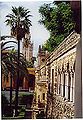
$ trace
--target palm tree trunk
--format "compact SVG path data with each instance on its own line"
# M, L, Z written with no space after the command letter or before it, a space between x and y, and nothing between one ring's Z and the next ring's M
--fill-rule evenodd
M15 116L18 116L18 97L19 85L19 63L20 51L20 41L18 37L17 36L18 44L18 65L17 74L16 87L16 92L15 97L16 95L15 106Z
M10 72L10 104L11 114L12 112L12 74ZM11 68L11 70L12 70L12 69Z
M1 92L3 90L2 81L2 64L1 67ZM1 53L1 62L2 60L2 51Z

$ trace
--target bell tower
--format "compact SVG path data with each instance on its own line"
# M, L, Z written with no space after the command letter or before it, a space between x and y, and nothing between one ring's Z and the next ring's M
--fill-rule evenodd
M31 60L33 56L33 43L31 41L31 37L30 33L26 33L25 36L25 38L23 40L23 44L22 53L23 53L25 58L27 61L31 61Z

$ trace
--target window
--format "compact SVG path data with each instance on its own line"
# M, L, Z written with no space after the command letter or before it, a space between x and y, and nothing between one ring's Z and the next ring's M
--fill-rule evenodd
M74 96L75 92L74 94L75 88L75 72L73 72L72 81L73 84L72 85L73 88L72 89L73 93L72 91L72 100L74 103Z
M71 80L70 93L70 101L73 101L74 103L74 86L75 88L74 83L75 78L74 74L76 73L72 72L71 75Z
M50 95L50 82L48 85L48 92Z
M40 95L38 95L38 103L40 103Z
M59 94L59 82L60 78L58 77L60 77L58 72L57 79L57 94Z
M59 87L59 94L61 94L61 74L59 74L60 77L59 80L60 78L59 82L60 80Z
M54 69L52 69L52 93L54 90Z
M63 97L65 97L65 72L64 74L63 85Z
M69 74L68 85L68 100L70 100L70 91L71 81L70 72Z
M61 75L59 71L57 79L57 94L61 94Z
M43 100L45 100L45 93L43 93Z
M69 77L68 88L68 99L69 101L73 101L74 103L74 92L75 82L74 84L75 80L75 74L76 73L73 72L69 73Z
M20 80L19 83L19 87L23 87L23 80Z
M64 82L63 84L64 78L64 72L62 70L61 77L61 96L63 96L63 88Z

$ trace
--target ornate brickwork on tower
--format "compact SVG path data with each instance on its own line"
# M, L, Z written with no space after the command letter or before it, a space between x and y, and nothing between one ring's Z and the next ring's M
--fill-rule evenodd
M33 118L40 118L41 115L43 119L45 116L46 111L47 99L47 91L48 85L46 79L46 65L45 67L46 62L46 58L48 55L48 53L44 51L43 50L41 46L39 44L38 58L38 65L35 72L36 76L35 74L35 81L36 79L35 86L35 102L34 106L35 112Z
M38 56L38 66L39 66L45 62L45 60L49 53L47 51L43 51L42 47L40 46L42 45L39 45Z
M23 53L25 58L26 58L27 61L31 61L31 60L33 56L33 43L31 43L30 37L31 39L30 33L28 33L24 36L26 37L23 39L23 46L22 53Z

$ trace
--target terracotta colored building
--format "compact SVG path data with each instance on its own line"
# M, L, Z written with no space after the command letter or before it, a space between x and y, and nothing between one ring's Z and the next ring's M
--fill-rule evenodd
M35 82L35 68L28 68L29 75L28 76L29 79L24 79L26 78L22 79L24 78L20 78L19 85L19 90L23 90L32 91L34 90ZM9 76L8 80L5 80L4 82L4 74L2 77L2 90L9 90L10 88L10 83L11 81L10 77L10 73ZM13 90L15 89L15 85L16 77L15 78L12 82L12 86Z

